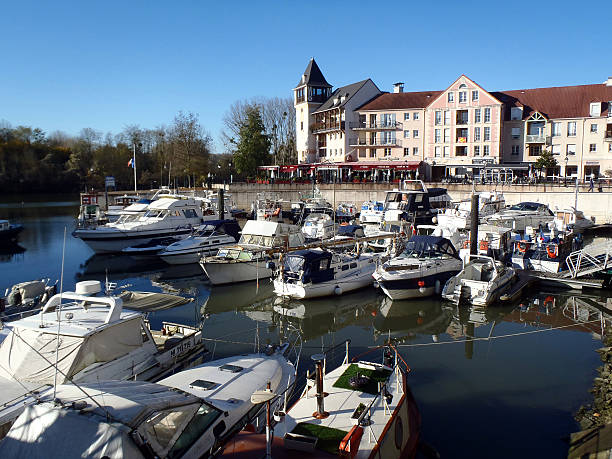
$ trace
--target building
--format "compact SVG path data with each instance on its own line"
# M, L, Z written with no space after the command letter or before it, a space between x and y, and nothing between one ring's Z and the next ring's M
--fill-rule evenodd
M392 169L413 170L422 161L427 177L436 180L448 175L479 174L484 170L526 174L533 170L533 165L544 151L550 151L558 161L558 167L547 171L548 175L585 178L595 175L612 175L612 76L602 84L490 92L463 74L443 91L404 92L404 83L395 83L392 93L382 93L370 79L332 90L313 58L294 91L296 114L296 136L299 162L342 170Z

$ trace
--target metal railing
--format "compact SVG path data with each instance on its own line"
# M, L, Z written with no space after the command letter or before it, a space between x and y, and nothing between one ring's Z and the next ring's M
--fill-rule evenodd
M344 130L345 124L344 120L339 122L332 122L314 123L311 127L311 133L318 133L322 132L331 131Z
M356 146L381 147L398 147L402 145L401 140L397 139L398 138L388 140L374 139L366 139L354 138L349 140L349 145L353 147Z
M353 122L349 122L349 128L354 129L377 129L381 130L390 129L398 129L403 126L401 122L385 122L375 123Z
M566 259L566 263L568 270L563 277L568 277L575 278L605 270L612 266L612 243L607 242L599 244L595 244L569 254Z

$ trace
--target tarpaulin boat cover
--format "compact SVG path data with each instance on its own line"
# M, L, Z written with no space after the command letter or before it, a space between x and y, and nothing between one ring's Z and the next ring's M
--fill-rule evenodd
M169 294L150 292L138 292L126 291L119 295L123 302L124 309L129 309L139 311L156 311L168 309L183 305L193 301L192 299Z
M40 459L52 457L62 458L107 457L111 459L120 458L143 458L142 454L129 436L129 430L123 424L107 422L100 422L100 417L81 414L76 410L57 408L51 402L27 407L15 422L8 434L0 444L0 457L9 458L17 458Z

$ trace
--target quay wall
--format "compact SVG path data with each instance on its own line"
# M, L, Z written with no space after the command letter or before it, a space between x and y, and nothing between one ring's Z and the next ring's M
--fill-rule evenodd
M574 205L575 197L575 187L544 184L536 185L496 185L475 185L475 191L494 191L503 192L507 205L525 201L532 201L546 203L552 208L567 208ZM236 183L226 186L238 208L251 209L251 204L257 197L258 193L267 193L272 196L278 195L284 199L291 200L299 199L300 193L309 193L313 188L308 184L258 184ZM340 184L321 184L317 185L323 197L332 203L347 202L359 205L364 201L371 200L384 200L385 192L393 188L393 185L382 183L369 183L363 184L344 183ZM596 187L594 192L588 192L588 185L579 187L578 202L578 208L584 212L586 216L594 216L597 223L612 223L612 188L607 186L599 193ZM469 199L472 191L472 185L458 184L440 184L428 183L427 187L442 187L447 189L449 194L453 200Z

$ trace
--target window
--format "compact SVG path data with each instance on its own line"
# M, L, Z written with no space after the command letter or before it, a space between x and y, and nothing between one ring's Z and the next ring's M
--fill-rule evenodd
M513 126L512 131L512 138L515 139L519 139L520 137L520 128L514 128Z
M418 138L419 136L419 131L417 130L413 130L413 138Z
M561 136L561 123L559 122L553 122L552 125L552 136Z
M366 149L358 149L358 156L364 158L366 157Z
M520 145L512 145L512 147L511 154L515 156L520 154Z
M449 112L448 110L444 112L444 125L449 125L450 123L450 110Z
M576 122L568 122L568 126L567 135L570 136L576 136Z
M561 145L552 145L552 154L555 155L560 155L561 153Z
M481 121L481 109L476 109L474 112L474 122L476 123L480 123Z
M597 151L597 144L591 143L589 146L589 152L593 152L592 153Z
M404 120L409 120L410 118L410 114L408 113L404 113Z
M413 147L413 156L417 156L419 153L419 147Z
M304 125L303 121L300 123L301 127L302 132L304 129Z
M490 140L491 134L490 136L491 131L490 127L484 127L484 141L490 141Z
M391 148L385 148L384 151L384 156L386 157L391 156Z
M576 154L576 145L574 144L567 144L566 154L569 156L572 156Z
M343 150L341 147L339 150L339 154L342 155L343 154Z
M444 142L446 143L450 142L450 130L449 128L445 128L444 131Z
M601 115L601 103L599 102L595 102L590 104L590 116L595 117L597 117Z
M489 156L490 154L490 147L489 145L485 145L483 148L483 156Z
M473 90L475 91L472 91L472 101L475 102L479 100L479 92L477 90Z
M436 146L434 150L435 154L435 157L440 157L441 148L440 146Z
M467 92L465 91L460 91L459 94L459 102L461 103L465 103L467 100Z
M448 95L448 102L454 102L454 94L453 92L449 92Z
M435 114L435 125L439 125L441 124L442 116L442 112L440 111L436 111Z
M511 110L511 120L521 120L522 118L522 107L512 107Z
M474 130L474 141L480 141L481 139L481 128L479 127L475 127Z
M369 150L370 152L370 158L375 158L377 155L377 150L375 149L371 149Z
M197 218L198 216L195 210L193 209L185 209L183 211L185 218Z
M441 129L435 129L435 133L434 140L437 144L438 143L441 141Z
M450 147L448 146L444 146L444 157L450 157Z
M596 133L598 132L598 128L597 124L591 124L590 127L590 132L592 133Z
M410 137L410 131L408 130L404 130L403 133L403 137L407 139Z
M418 112L414 112L413 115L413 120L418 120L419 118L419 114Z
M489 108L485 108L484 111L484 122L487 123L491 121L491 109Z
M404 148L404 156L408 156L410 153L410 149L408 148Z
M480 146L474 146L473 151L474 156L479 156L480 154Z

